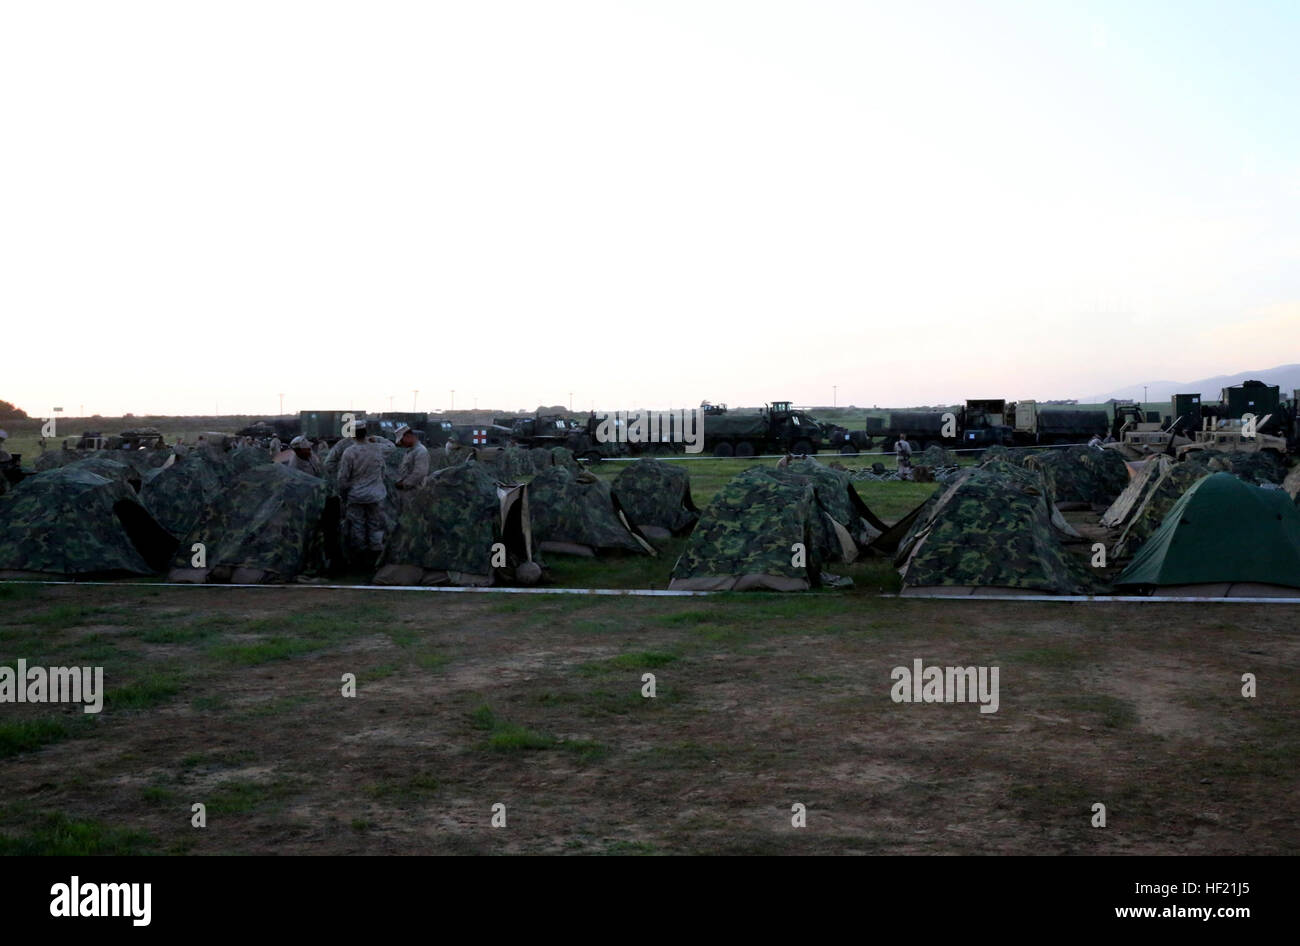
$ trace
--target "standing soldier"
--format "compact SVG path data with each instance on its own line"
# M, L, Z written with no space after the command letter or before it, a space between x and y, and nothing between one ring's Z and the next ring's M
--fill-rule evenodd
M288 467L314 476L323 478L324 472L323 465L313 451L311 442L305 437L300 435L291 440L290 446L292 453L284 462Z
M342 455L338 468L338 490L345 507L346 532L351 549L357 556L358 564L371 571L376 565L384 544L384 519L381 507L387 496L384 480L384 453L378 441L368 438L364 420L357 420L355 428L355 441Z
M396 432L394 440L398 447L410 448L400 462L396 484L397 489L403 491L415 489L422 485L429 473L430 467L430 457L427 449L420 440L418 434L407 425L402 425Z
M897 457L899 478L903 480L910 480L912 476L912 447L905 435L900 435L895 447Z

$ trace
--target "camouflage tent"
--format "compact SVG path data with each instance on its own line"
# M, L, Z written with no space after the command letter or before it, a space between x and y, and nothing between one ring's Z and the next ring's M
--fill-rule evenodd
M1197 596L1294 596L1300 585L1300 513L1284 491L1254 487L1226 471L1202 477L1184 492L1115 583L1119 586L1142 589L1157 588Z
M135 467L128 463L119 460L103 451L97 453L64 465L58 469L82 470L121 482L131 487L134 491L139 492L142 484L142 475Z
M101 449L57 449L44 452L35 461L34 468L39 472L58 468L89 459L104 459L125 464L135 471L137 482L146 471L162 466L174 455L171 448L154 449L115 450Z
M902 543L895 562L903 576L903 593L968 595L986 593L1075 594L1092 592L1096 586L1087 566L1065 548L1053 523L1052 505L1039 474L996 460L964 473L929 500Z
M250 470L260 466L274 463L271 455L267 449L255 446L243 446L235 449L228 454L225 469L228 480L233 481L238 479Z
M178 540L188 535L207 506L214 502L222 487L225 469L200 453L190 453L170 464L146 474L140 492L141 500L162 526Z
M821 517L812 480L793 477L779 478L770 469L752 468L735 476L717 492L703 512L674 568L668 588L684 590L752 590L803 591L819 584L820 561L812 527Z
M536 475L527 487L533 534L541 551L591 556L599 552L624 552L655 555L653 547L634 525L628 522L617 500L605 483L586 471L574 473L566 466L553 466Z
M1300 465L1296 465L1288 474L1283 482L1282 487L1295 502L1300 503Z
M813 519L814 536L822 561L853 562L862 549L889 527L873 514L857 493L845 471L827 466L807 457L798 459L788 456L777 462L776 468L768 471L777 478L809 483L813 486L816 502L823 515Z
M430 476L422 486L406 494L373 581L380 585L444 585L487 586L499 580L532 584L540 577L540 569L534 561L527 492L524 487L499 485L486 465L470 462L449 467Z
M1095 505L1109 506L1128 484L1129 477L1123 457L1115 452L1083 446L1075 446L1060 450L1051 450L1024 459L1025 467L1042 470L1057 508L1090 508Z
M477 448L474 452L474 459L481 466L489 470L498 482L516 484L525 482L535 474L551 464L551 454L547 451L541 450L535 451L515 446Z
M119 479L102 476L87 469L67 467L29 476L0 500L0 577L86 578L146 575L161 569L175 547L175 541L155 522L131 488Z
M688 472L683 465L668 463L652 457L644 457L625 465L614 479L611 488L625 514L649 538L659 540L688 531L697 521L699 512L691 497Z
M1188 451L1185 458L1203 462L1211 472L1229 472L1251 485L1260 485L1265 483L1282 484L1287 476L1286 459L1274 450L1260 450L1251 452Z
M1196 482L1210 473L1202 464L1192 461L1183 461L1157 465L1149 475L1155 478L1128 513L1121 535L1112 546L1110 555L1114 560L1131 556L1160 525L1169 511L1183 494ZM1109 509L1103 521L1110 515Z
M317 573L325 568L325 510L327 487L321 479L276 463L256 464L216 496L181 543L168 576L171 581L250 584L291 580L300 575ZM194 563L193 544L202 543L206 559L201 567Z

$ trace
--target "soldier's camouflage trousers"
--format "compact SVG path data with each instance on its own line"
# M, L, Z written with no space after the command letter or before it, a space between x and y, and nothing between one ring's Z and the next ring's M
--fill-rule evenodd
M379 552L383 550L385 521L379 503L359 503L349 502L346 507L345 520L345 536L347 549L351 551L364 551Z

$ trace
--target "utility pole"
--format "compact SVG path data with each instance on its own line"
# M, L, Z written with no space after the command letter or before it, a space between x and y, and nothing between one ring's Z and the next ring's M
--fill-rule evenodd
M573 393L569 391L569 411L572 412L573 408Z
M837 407L837 386L833 385L833 407Z
M454 389L450 389L450 396L451 399L450 404L450 410L454 411L454 393L455 393Z
M413 389L413 411L417 410L416 406L418 401L418 389Z
M1144 404L1145 409L1145 404L1147 400L1148 386L1144 384L1144 396L1143 400Z
M280 404L279 411L279 415L283 416L284 413L283 408L283 399L284 395L281 391L279 394L279 400Z

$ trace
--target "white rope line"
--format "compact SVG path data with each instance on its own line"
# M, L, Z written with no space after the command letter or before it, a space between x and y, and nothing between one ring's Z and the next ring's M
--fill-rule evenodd
M67 581L20 579L0 582L0 588L7 584L26 584L68 586L88 586L170 588L300 589L466 593L527 594L555 595L570 594L605 596L675 597L706 596L718 593L709 591L636 589L552 588L441 586L351 585L299 583L261 584L163 582Z
M275 590L300 589L461 593L618 596L651 597L689 597L718 595L726 592L681 590L571 588L527 588L505 587L348 585L324 585L305 583L263 584L138 582L29 580L30 579L0 581L0 587L9 584L162 588L233 588ZM879 599L916 600L1076 603L1231 603L1300 605L1300 597L1243 597L1080 595L961 595L888 593L870 596ZM783 597L790 593L753 591L736 593L742 595Z

